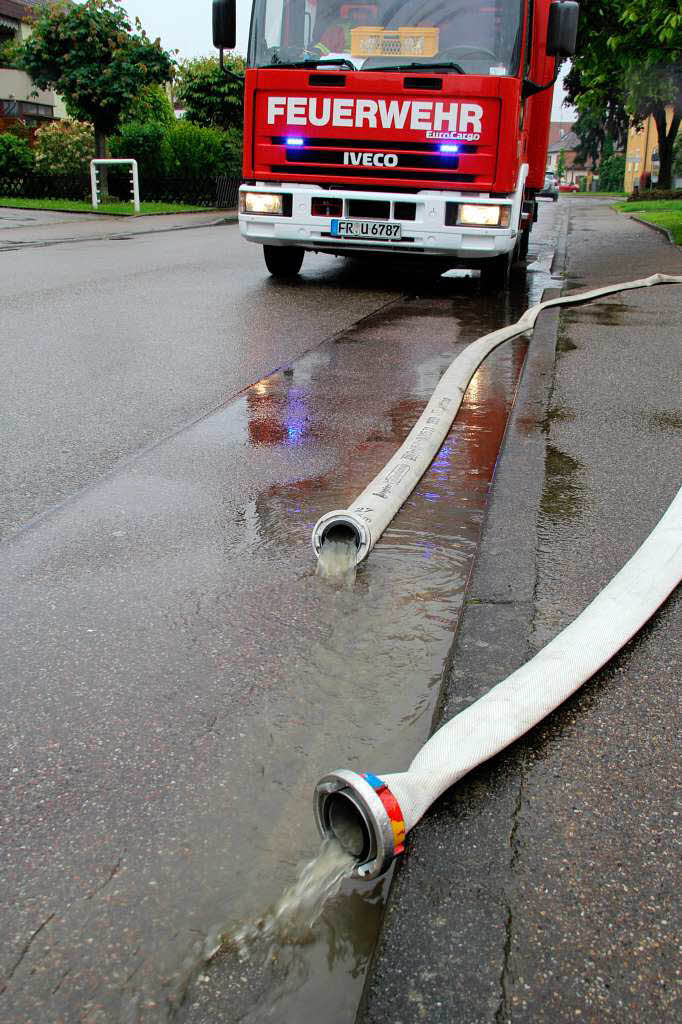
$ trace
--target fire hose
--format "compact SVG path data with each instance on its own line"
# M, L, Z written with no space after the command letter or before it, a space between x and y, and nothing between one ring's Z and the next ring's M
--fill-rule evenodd
M313 812L321 835L335 836L356 859L353 875L368 881L384 873L403 850L406 836L433 802L456 781L526 733L577 690L632 638L667 598L682 578L682 489L660 521L636 553L585 610L533 658L444 725L424 745L405 772L382 774L341 770L324 775L315 789ZM655 275L649 278L610 286L541 303L529 309L517 323L474 342L453 362L402 448L348 510L328 514L317 523L314 541L317 552L333 530L352 531L356 538L357 562L365 558L400 506L393 507L398 493L401 505L421 477L447 433L468 383L481 361L499 344L531 329L541 311L552 306L584 302L613 292L665 283L682 283L682 277ZM415 445L431 453L425 466L416 465L407 457ZM391 510L373 499L392 491ZM444 417L432 422L440 409ZM427 440L423 430L433 427Z
M470 344L452 363L441 379L426 407L403 444L383 469L347 509L328 512L317 521L312 534L313 549L318 558L324 542L339 537L352 536L355 540L357 564L365 559L424 474L448 434L468 386L479 366L491 352L501 344L533 330L538 317L543 310L557 306L581 304L612 293L662 284L682 284L682 276L656 274L648 278L601 287L590 291L559 297L531 306L517 322L484 336Z

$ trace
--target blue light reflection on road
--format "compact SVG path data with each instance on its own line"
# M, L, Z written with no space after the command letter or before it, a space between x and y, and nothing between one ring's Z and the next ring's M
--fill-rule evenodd
M287 394L287 403L285 417L285 435L284 442L286 447L296 447L302 443L306 433L306 422L309 418L306 414L305 395L303 389L297 388L290 388Z

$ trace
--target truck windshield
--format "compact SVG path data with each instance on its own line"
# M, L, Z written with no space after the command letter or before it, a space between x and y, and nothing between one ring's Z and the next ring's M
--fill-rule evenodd
M515 74L519 63L523 0L407 0L378 0L374 2L348 2L344 0L254 0L248 63L253 67L332 66L369 70L428 66L441 73L461 73L502 76Z

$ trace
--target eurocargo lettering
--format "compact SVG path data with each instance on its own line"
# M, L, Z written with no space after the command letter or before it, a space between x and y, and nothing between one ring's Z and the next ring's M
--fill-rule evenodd
M475 8L466 0L433 0L426 11L421 0L404 0L397 6L382 0L254 0L244 93L244 160L239 219L243 238L262 245L268 270L277 277L292 277L299 273L306 251L428 261L443 269L462 265L479 269L485 285L507 287L512 265L523 265L544 179L553 87L560 60L574 53L579 9L574 0L494 0ZM236 0L213 0L214 43L221 51L235 47Z

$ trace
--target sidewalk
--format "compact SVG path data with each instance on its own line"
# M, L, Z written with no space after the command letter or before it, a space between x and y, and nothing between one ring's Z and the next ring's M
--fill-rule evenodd
M675 718L682 653L682 605L679 589L646 627L605 669L529 735L453 787L415 828L394 878L381 937L365 989L358 1024L558 1024L573 1021L655 1024L680 1018L674 991L680 918L675 854L676 786L680 777ZM447 720L528 659L581 611L628 559L659 520L680 485L682 286L664 286L614 295L585 306L543 314L536 331L497 474L482 542L442 694L440 722ZM564 256L567 291L638 278L657 272L682 274L682 254L657 233L593 200L571 200Z
M76 242L126 238L130 236L215 226L238 221L236 211L211 210L206 212L128 217L82 213L64 213L57 211L20 210L12 208L0 207L0 251L22 248L47 246Z

